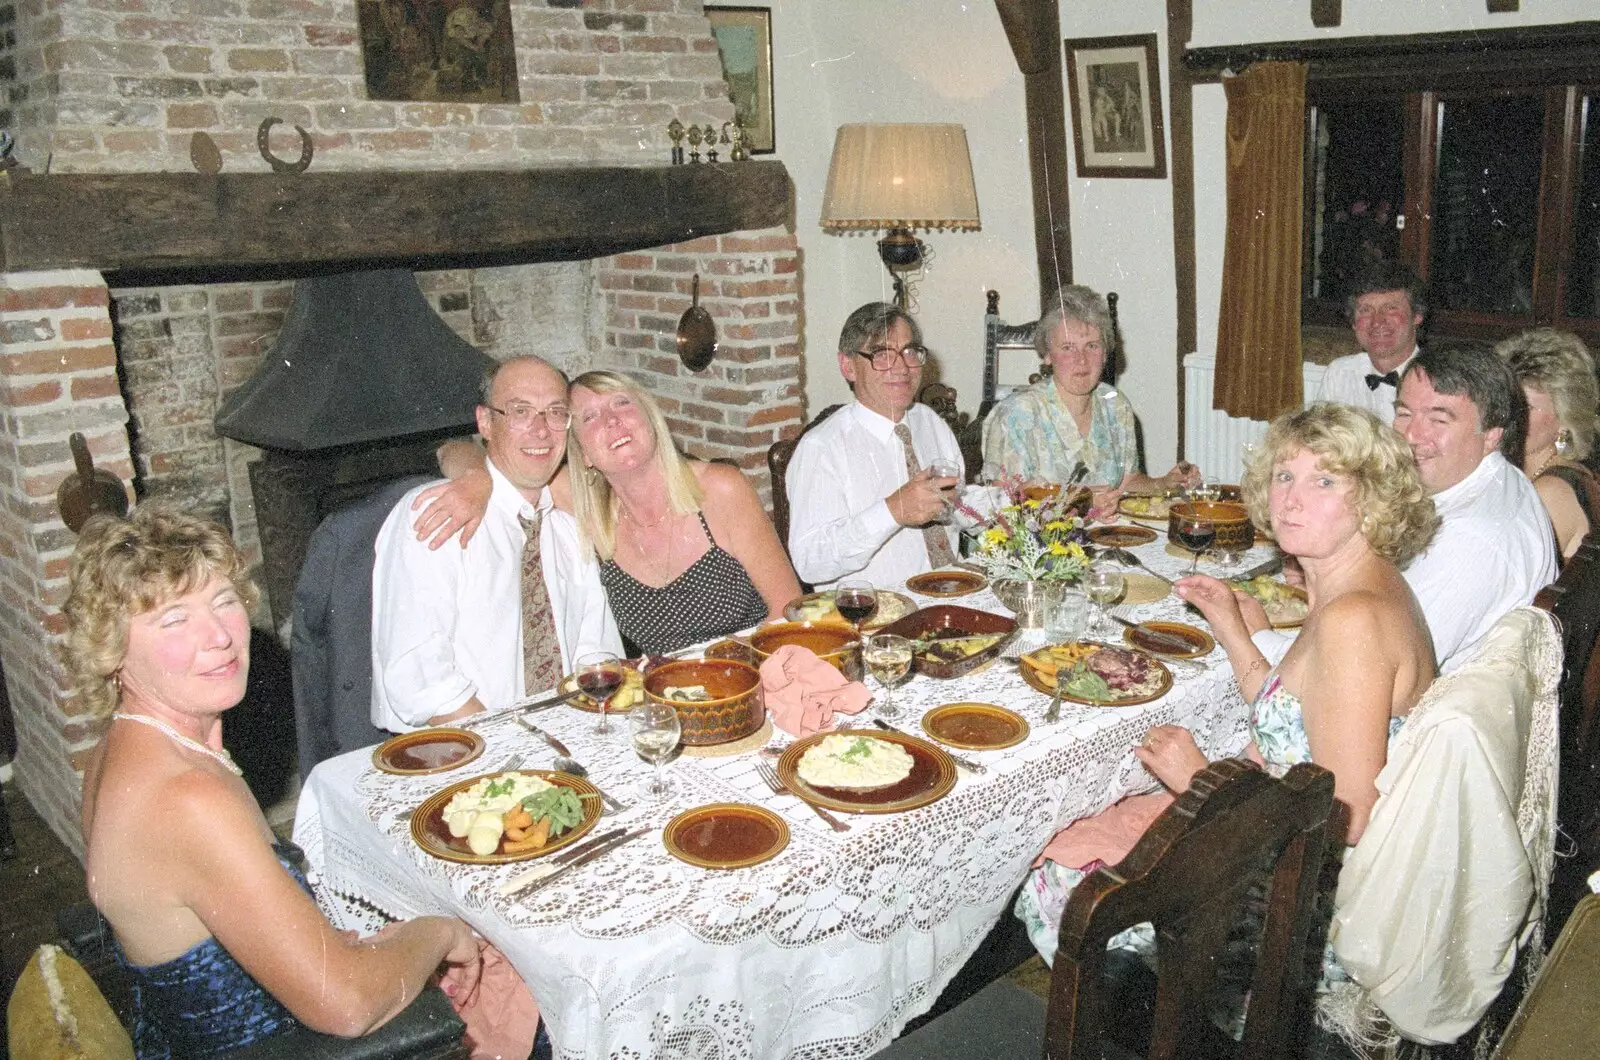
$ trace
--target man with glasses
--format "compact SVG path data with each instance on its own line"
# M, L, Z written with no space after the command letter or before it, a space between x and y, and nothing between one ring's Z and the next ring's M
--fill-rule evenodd
M954 561L957 537L946 516L965 474L959 445L952 431L934 411L915 402L927 353L917 322L903 310L886 303L868 303L850 314L841 332L837 354L842 375L853 387L856 400L807 432L799 441L786 478L791 511L789 548L799 578L822 588L848 576L860 576L883 588L916 574Z
M396 733L506 706L523 696L551 688L580 655L593 651L621 652L621 643L594 561L580 550L576 520L553 504L550 483L563 462L568 424L567 379L538 357L519 357L502 363L486 378L475 421L485 442L491 490L487 509L469 548L431 548L411 530L413 500L426 486L411 491L395 505L378 536L373 584L373 640L372 723Z
M1363 351L1334 359L1325 369L1314 400L1340 402L1373 412L1383 423L1392 424L1395 417L1395 404L1401 378L1417 353L1417 332L1426 312L1425 286L1412 270L1399 262L1379 262L1362 271L1345 306Z

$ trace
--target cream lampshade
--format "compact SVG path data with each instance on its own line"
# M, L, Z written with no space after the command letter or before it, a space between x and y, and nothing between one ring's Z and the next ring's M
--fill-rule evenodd
M904 307L907 299L903 275L921 265L923 246L911 229L977 229L981 227L966 135L961 124L847 124L838 129L821 214L822 228L832 231L888 230L879 243L880 255L894 278L896 303Z

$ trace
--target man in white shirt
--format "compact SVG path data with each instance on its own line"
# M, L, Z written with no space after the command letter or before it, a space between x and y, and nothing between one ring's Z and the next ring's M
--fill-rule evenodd
M917 322L903 310L886 303L868 303L852 313L842 329L837 352L841 373L854 387L856 400L807 432L799 442L786 476L791 512L789 549L800 579L824 588L845 577L859 577L885 588L955 559L957 540L954 528L934 522L944 517L965 472L959 445L952 431L934 411L915 402L927 353ZM955 469L955 474L935 475L936 462Z
M1394 425L1406 438L1443 523L1429 547L1404 572L1428 623L1441 673L1453 670L1502 615L1517 606L1531 603L1537 591L1556 577L1553 531L1544 507L1528 478L1501 454L1505 433L1516 428L1517 385L1507 366L1488 349L1471 346L1427 350L1417 356L1406 372L1399 389Z
M400 732L506 706L530 692L542 692L548 674L571 670L576 657L590 651L621 652L621 642L594 563L579 550L576 520L554 507L548 485L563 461L568 422L567 382L560 372L536 357L520 357L502 363L488 380L475 418L487 450L487 468L492 484L489 505L470 548L431 548L412 531L414 489L395 505L377 538L373 588L373 643L372 722L380 728ZM524 559L529 543L525 526L536 523L541 587L531 584L539 610L524 616ZM525 663L539 676L541 687L526 688ZM524 660L527 646L541 658Z
M1408 266L1395 262L1381 262L1370 267L1361 274L1346 307L1363 352L1337 358L1326 367L1314 400L1344 403L1371 411L1387 424L1393 424L1394 404L1401 378L1417 351L1416 335L1427 310L1424 284Z

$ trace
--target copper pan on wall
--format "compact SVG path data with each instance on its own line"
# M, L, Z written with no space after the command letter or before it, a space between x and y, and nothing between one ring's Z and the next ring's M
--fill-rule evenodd
M711 363L717 348L716 331L713 319L707 311L698 305L699 277L697 272L693 277L692 306L681 315L676 334L677 351L683 365L696 373L703 370Z
M108 513L120 516L126 515L129 509L127 493L121 480L111 472L95 468L84 435L74 432L68 440L76 467L60 484L57 491L57 501L62 520L73 533L79 532L85 523L95 514Z

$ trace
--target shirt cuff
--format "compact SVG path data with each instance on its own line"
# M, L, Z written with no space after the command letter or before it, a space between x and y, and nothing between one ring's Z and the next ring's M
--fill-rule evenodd
M877 503L862 513L860 517L862 534L869 540L876 539L880 544L885 541L902 527L892 514L885 499Z

